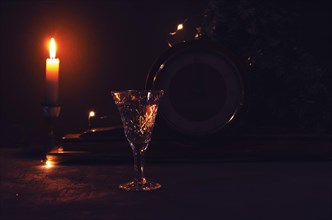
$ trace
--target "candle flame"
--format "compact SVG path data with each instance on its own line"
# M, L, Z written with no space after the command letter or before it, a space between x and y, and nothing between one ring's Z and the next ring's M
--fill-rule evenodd
M89 117L94 117L95 116L95 112L94 111L90 111L89 113Z
M56 44L54 38L51 38L50 43L50 49L49 47L50 51L50 57L51 59L55 59L56 55Z

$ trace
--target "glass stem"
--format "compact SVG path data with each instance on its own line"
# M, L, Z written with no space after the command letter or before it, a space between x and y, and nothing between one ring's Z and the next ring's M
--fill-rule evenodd
M134 149L133 151L134 157L134 180L135 184L143 183L145 182L144 173L144 150L138 150Z

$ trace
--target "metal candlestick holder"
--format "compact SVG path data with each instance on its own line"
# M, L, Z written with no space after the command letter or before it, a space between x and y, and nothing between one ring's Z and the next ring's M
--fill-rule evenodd
M43 111L43 115L45 119L47 128L47 140L45 144L45 148L43 150L47 153L56 146L54 130L54 126L60 114L61 108L61 106L57 104L47 104L43 103L42 106Z

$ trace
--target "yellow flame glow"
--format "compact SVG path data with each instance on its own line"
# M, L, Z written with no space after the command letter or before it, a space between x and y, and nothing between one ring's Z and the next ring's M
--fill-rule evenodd
M89 117L95 117L95 115L96 115L94 111L90 111L89 113Z
M177 32L179 30L181 30L183 29L183 24L178 24L177 28Z
M50 57L51 59L55 59L56 55L56 44L54 38L51 38L50 43L49 51L50 53Z

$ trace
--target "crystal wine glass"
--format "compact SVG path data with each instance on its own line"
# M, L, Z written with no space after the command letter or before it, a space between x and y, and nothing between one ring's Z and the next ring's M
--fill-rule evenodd
M164 93L164 90L156 90L152 91L144 90L128 90L124 91L112 91L112 95L120 113L125 135L132 149L134 158L134 180L120 185L119 188L129 191L148 191L157 189L161 187L161 184L149 181L144 177L144 153L148 146L151 139L159 102Z

